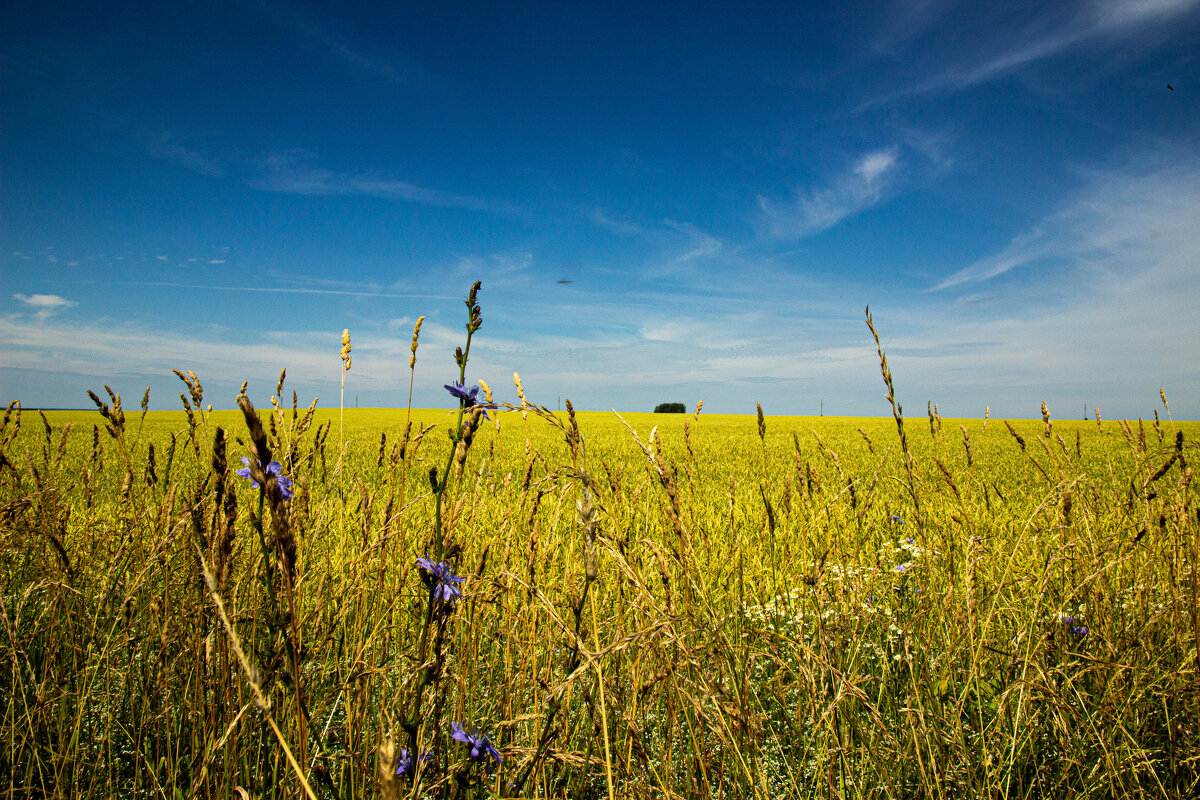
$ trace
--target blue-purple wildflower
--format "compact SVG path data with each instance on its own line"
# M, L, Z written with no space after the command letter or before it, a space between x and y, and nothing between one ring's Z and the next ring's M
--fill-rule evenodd
M417 558L416 564L427 573L434 592L434 599L439 608L452 610L456 601L462 597L461 591L456 584L464 582L465 578L454 575L449 564L445 562L434 562L426 556Z
M470 747L470 759L480 762L490 756L498 764L502 763L502 756L492 744L488 736L484 734L477 728L470 734L466 733L459 723L452 723L452 738Z
M482 414L485 419L490 419L486 410L495 408L494 405L478 403L478 395L481 388L476 384L469 389L463 384L455 383L443 385L453 396L461 400L465 409L469 410L474 407L479 406L482 410Z
M1062 615L1061 621L1071 634L1078 636L1082 638L1088 635L1089 631L1087 627L1083 625L1082 620L1077 620L1074 616L1066 615Z
M906 524L904 519L897 515L890 515L890 521L894 523L902 525Z
M291 479L283 474L281 464L277 461L273 460L264 468L266 473L275 475L276 481L283 499L288 500L293 497L292 487L293 483ZM252 478L250 467L250 459L246 457L241 457L244 468L237 470L235 474L251 481L251 488L258 488L260 484Z
M432 757L432 753L428 751L418 752L415 759L408 749L404 747L397 758L397 766L394 774L398 777L404 775L410 776L414 773L419 762L426 762L430 761Z

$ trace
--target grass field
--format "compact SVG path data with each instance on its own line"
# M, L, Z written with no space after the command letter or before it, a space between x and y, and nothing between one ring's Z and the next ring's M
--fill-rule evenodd
M0 439L0 698L0 776L4 797L842 797L1195 797L1200 783L1198 512L1191 484L1200 424L1168 422L1166 399L1151 423L911 419L858 419L590 413L556 414L533 406L481 415L448 395L448 410L318 410L284 404L274 409L207 412L203 388L187 379L187 412L130 412L103 396L103 412L8 412Z

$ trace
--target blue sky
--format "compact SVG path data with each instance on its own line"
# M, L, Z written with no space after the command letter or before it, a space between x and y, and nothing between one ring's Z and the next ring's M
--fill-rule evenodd
M1037 417L1043 399L1057 418L1080 418L1085 404L1108 417L1151 416L1164 385L1175 418L1200 418L1200 0L1090 0L1086 2L638 3L296 3L223 0L153 4L4 2L0 41L0 394L29 406L84 407L86 389L109 384L133 405L149 384L154 408L178 407L175 368L195 370L215 407L229 407L243 379L257 403L267 403L281 367L302 399L337 406L341 329L354 337L347 404L404 406L408 385L407 352L414 319L425 314L414 404L443 406L464 319L461 297L479 279L484 319L467 376L487 379L502 399L515 399L510 373L520 371L530 399L553 407L564 396L583 409L647 410L667 400L727 413L826 414L888 414L863 307L871 305L907 414L921 416L929 399L947 416Z

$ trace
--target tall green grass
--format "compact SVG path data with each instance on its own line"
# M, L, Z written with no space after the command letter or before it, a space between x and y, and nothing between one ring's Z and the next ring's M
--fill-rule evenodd
M912 419L858 419L552 412L528 403L482 416L448 396L447 410L345 410L345 455L328 438L340 410L305 409L279 385L270 411L211 411L197 378L182 372L184 412L126 412L113 392L91 413L32 413L11 405L0 431L0 785L5 797L529 797L1195 797L1200 775L1198 512L1191 483L1198 424L1036 421ZM448 608L432 600L436 585L416 559L427 556L463 578L461 599ZM452 723L489 740L503 760L471 759L470 747L451 737ZM293 483L289 500L262 459L267 453ZM250 458L259 490L234 472ZM403 754L430 753L396 776Z

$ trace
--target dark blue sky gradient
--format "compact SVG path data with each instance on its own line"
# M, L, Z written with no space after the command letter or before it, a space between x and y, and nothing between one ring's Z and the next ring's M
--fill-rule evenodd
M427 315L415 402L441 406L461 325L459 296L480 279L485 320L471 369L508 398L514 369L537 402L570 396L578 408L636 410L675 400L721 412L816 413L887 414L863 307L870 304L891 359L901 400L912 410L936 400L944 415L1038 417L1041 401L1071 418L1087 403L1109 416L1149 416L1164 385L1179 416L1200 416L1199 308L1200 187L1200 0L1127 0L986 4L939 1L831 3L293 3L232 0L208 3L4 3L0 53L0 394L31 405L78 406L104 382L168 408L179 391L170 368L195 369L217 406L229 406L243 378L264 403L282 366L301 395L336 401L340 331L349 326L356 346L348 387L363 405L401 405L407 396L407 345L416 316Z

